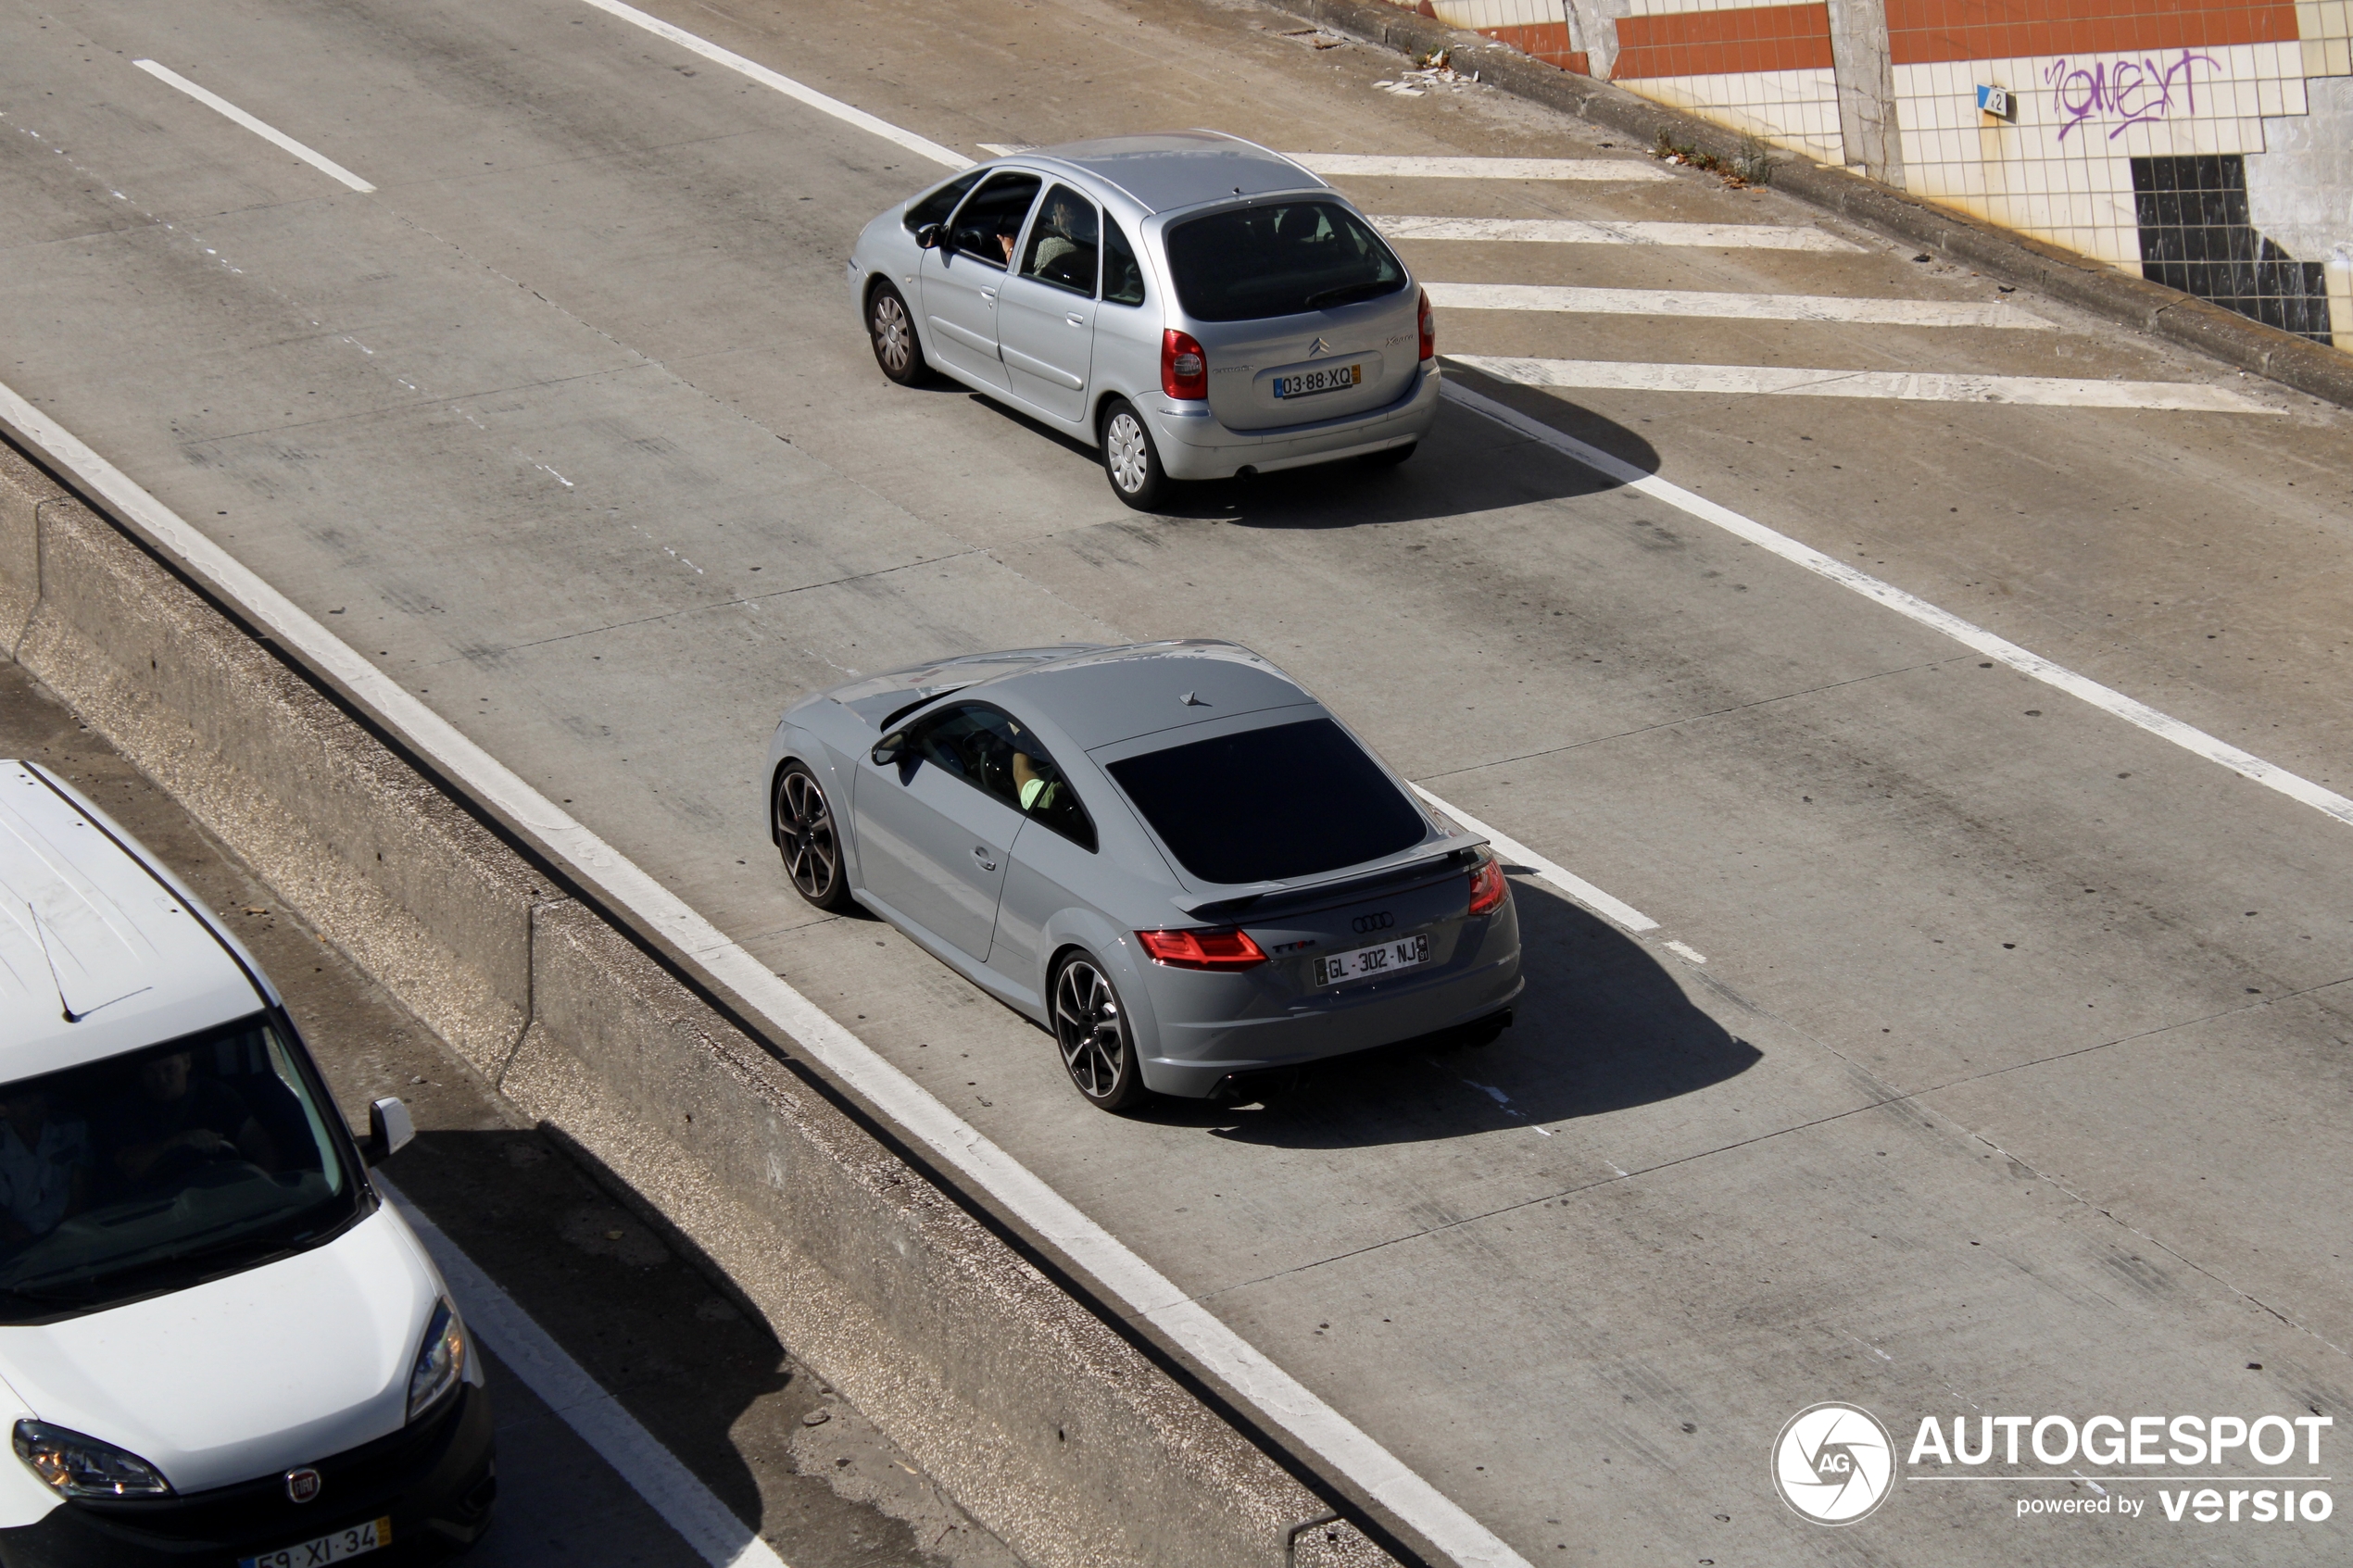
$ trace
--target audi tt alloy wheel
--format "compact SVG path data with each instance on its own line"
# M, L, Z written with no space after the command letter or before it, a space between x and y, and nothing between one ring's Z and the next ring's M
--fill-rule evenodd
M1090 957L1081 954L1065 960L1057 972L1051 993L1053 1027L1063 1061L1074 1084L1090 1102L1106 1110L1126 1110L1146 1098L1125 1015L1113 985Z
M813 907L834 912L848 907L849 900L835 823L819 781L804 765L793 761L781 773L775 795L775 835L787 874L799 895Z

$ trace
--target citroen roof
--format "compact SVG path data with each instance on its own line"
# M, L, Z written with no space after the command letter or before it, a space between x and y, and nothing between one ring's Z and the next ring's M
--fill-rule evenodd
M1149 212L1162 212L1214 200L1294 191L1329 189L1326 182L1290 158L1249 142L1214 131L1197 130L1085 140L1027 150L1024 157L1066 163L1124 192Z
M132 839L65 784L28 761L0 760L0 1083L34 1075L162 1041L258 1011L265 1001L246 961Z

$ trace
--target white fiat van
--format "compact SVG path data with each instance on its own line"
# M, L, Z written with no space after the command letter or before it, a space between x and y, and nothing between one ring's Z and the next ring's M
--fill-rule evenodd
M495 1484L490 1411L465 1328L422 1244L371 1185L365 1165L408 1140L410 1120L398 1099L378 1100L365 1148L347 1130L279 997L250 956L177 881L87 799L35 764L0 760L0 1417L14 1455L0 1454L0 1563L293 1568L369 1555L374 1563L440 1555L472 1543L487 1522Z

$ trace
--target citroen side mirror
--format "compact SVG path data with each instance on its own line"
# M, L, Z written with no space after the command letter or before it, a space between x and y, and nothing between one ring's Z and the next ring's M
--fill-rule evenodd
M935 223L926 223L917 229L913 237L920 249L945 248L945 235L941 225Z
M370 1131L364 1153L368 1163L372 1165L387 1159L413 1141L415 1135L412 1116L402 1100L396 1098L383 1098L371 1102L369 1110Z
M876 766L887 767L900 760L906 752L906 734L902 731L885 737L873 747L869 757Z

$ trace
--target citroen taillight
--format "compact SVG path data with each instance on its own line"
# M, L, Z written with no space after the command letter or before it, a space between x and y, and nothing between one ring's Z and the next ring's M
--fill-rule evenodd
M1201 345L1188 333L1169 329L1164 331L1161 363L1162 383L1164 394L1172 399L1201 400L1207 398L1207 371L1205 356Z
M1419 331L1419 359L1428 361L1435 357L1435 329L1434 313L1424 290L1420 295L1417 309Z

